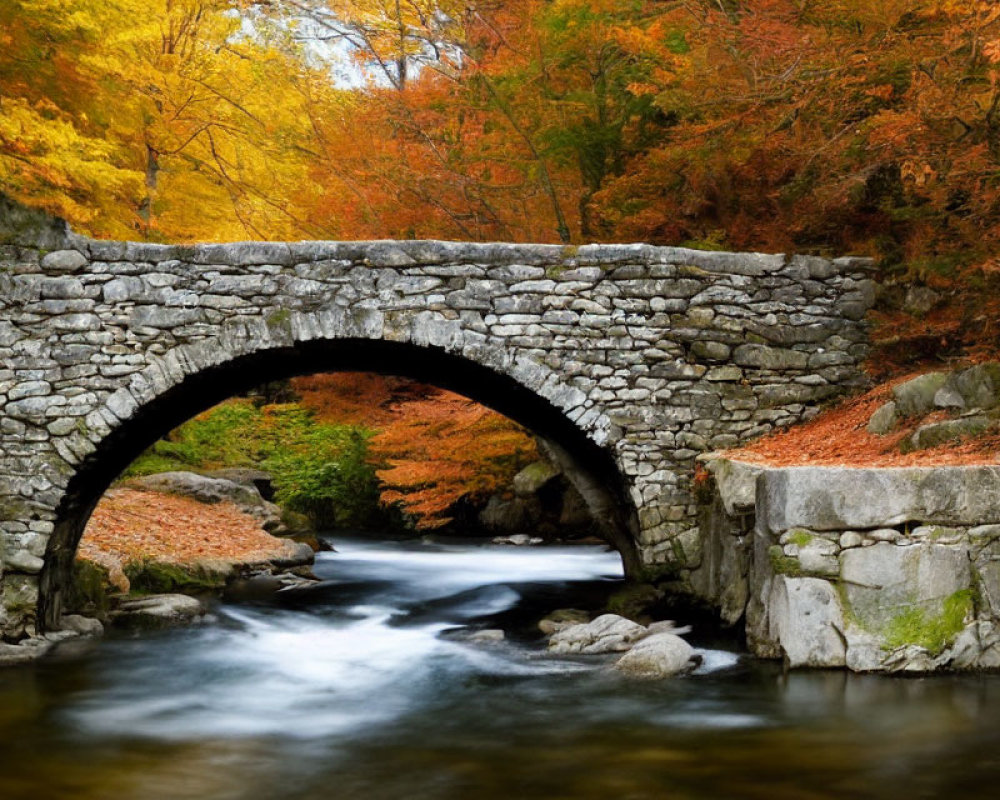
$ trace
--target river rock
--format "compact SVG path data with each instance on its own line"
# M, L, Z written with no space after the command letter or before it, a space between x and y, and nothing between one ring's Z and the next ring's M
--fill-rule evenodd
M551 635L567 628L577 625L586 624L590 618L588 612L580 609L557 609L538 622L538 627L541 632L547 635Z
M647 628L645 638L663 633L670 633L679 636L690 633L692 629L690 625L678 626L674 620L661 620L652 622Z
M123 601L114 615L115 620L140 627L163 627L186 623L202 615L205 610L201 602L195 598L179 594L158 594Z
M558 654L596 654L626 651L647 632L645 627L616 614L604 614L589 623L569 627L557 632L549 639L549 651Z
M70 631L82 636L98 637L104 634L104 626L99 620L79 615L63 615L59 622L59 629Z
M645 679L658 679L671 676L693 667L696 656L692 647L683 639L672 633L658 633L642 640L634 646L615 664L615 668L630 677Z
M526 534L516 534L509 536L505 536L495 537L490 541L494 544L520 546L536 545L544 543L540 537L533 537Z
M53 642L38 638L31 638L16 644L0 642L0 666L4 666L27 663L38 658L49 650L53 646Z
M276 569L289 569L313 564L315 559L315 551L308 543L282 540L283 552L268 559L268 563Z

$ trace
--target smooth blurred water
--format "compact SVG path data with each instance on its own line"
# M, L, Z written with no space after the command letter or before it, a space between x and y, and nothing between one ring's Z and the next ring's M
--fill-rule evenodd
M783 674L779 667L720 649L702 650L703 664L694 675L656 683L632 683L609 669L610 658L550 658L526 621L621 578L618 556L596 547L528 548L401 543L382 545L336 540L338 552L319 555L315 571L324 583L308 591L283 594L267 605L222 605L213 624L100 642L91 652L0 672L0 798L334 798L459 800L469 798L771 798L996 796L1000 775L1000 679L995 677L877 678L830 672ZM500 620L514 633L500 645L464 642L462 633Z

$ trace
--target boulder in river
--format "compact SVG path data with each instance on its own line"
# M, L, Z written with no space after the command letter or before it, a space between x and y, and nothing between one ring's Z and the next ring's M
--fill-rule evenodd
M187 623L204 614L205 609L202 603L195 598L180 594L155 594L123 601L114 614L115 620L143 628L168 627L177 624Z
M570 626L553 634L549 642L549 651L558 654L596 654L626 651L637 641L647 634L647 628L616 614L604 614L589 623Z
M658 679L668 677L687 670L696 665L697 657L693 649L685 640L673 633L657 633L641 640L615 663L615 668L629 677L645 679Z
M60 630L71 631L81 636L96 637L103 635L104 631L104 626L98 619L74 614L68 614L61 617L59 624Z

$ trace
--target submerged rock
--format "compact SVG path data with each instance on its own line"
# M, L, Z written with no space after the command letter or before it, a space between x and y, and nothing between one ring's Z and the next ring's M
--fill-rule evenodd
M537 545L543 543L543 539L539 537L533 537L526 534L514 534L516 535L495 537L490 541L494 544L502 544L518 546Z
M558 654L596 654L626 651L647 633L647 628L616 614L604 614L589 623L570 626L553 634L549 642L549 651Z
M505 640L505 631L498 629L484 629L473 633L468 636L468 641L478 643L488 643L493 644L501 642Z
M646 638L634 645L615 665L615 669L631 677L643 679L658 679L668 677L695 667L698 659L694 650L684 639L673 633L657 633Z

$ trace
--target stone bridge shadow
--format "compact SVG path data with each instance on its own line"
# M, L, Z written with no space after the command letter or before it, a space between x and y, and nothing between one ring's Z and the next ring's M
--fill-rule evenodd
M125 421L108 428L92 452L82 459L69 481L56 515L40 578L38 612L43 629L58 628L64 594L72 579L74 555L94 507L111 484L143 451L175 427L220 402L267 382L321 372L371 372L409 378L462 394L518 422L538 437L548 456L554 459L584 498L602 537L621 554L627 575L637 575L642 566L637 544L638 518L624 479L609 451L599 446L566 416L565 411L517 379L516 365L502 372L447 352L442 348L358 338L316 339L253 349L254 336L238 339L246 352L232 353L232 342L179 348L154 361L142 374L157 377L157 394L135 408ZM559 395L560 384L549 375L541 379L550 394ZM485 353L487 362L501 364L507 360L503 352ZM537 385L539 378L536 364L524 375ZM128 413L113 398L110 403L122 417ZM103 419L116 423L115 413L105 410ZM183 365L195 371L183 375Z

